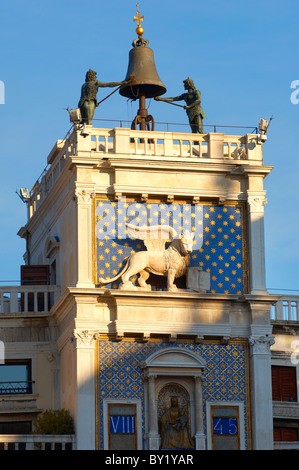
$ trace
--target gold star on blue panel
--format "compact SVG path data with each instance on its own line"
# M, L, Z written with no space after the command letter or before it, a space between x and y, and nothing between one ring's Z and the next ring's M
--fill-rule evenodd
M242 294L244 290L244 261L243 213L241 205L228 205L224 206L174 203L150 203L122 202L118 203L98 200L96 207L96 241L97 245L96 254L97 258L96 263L97 279L101 277L107 280L116 276L124 267L129 256L135 252L146 249L142 240L133 240L128 237L126 230L126 222L138 226L169 225L173 227L179 235L185 229L195 233L193 250L190 256L190 267L197 266L210 273L211 279L211 293ZM106 288L118 288L120 280L105 284ZM136 284L137 277L130 280ZM169 246L170 239L165 245Z

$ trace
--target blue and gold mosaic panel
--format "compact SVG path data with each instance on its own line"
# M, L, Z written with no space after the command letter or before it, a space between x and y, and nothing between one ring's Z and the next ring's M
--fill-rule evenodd
M96 199L95 228L95 264L96 284L100 286L98 279L102 277L109 279L114 277L121 271L130 255L137 251L146 250L143 240L133 240L127 236L126 223L142 226L163 224L172 226L178 234L185 229L195 233L194 244L191 256L190 266L198 266L211 274L211 293L238 294L247 293L247 256L245 211L242 204L226 205L222 206L207 204L192 204L178 203L164 204L156 202L139 203L135 202L113 202ZM120 280L104 285L109 289L118 287ZM131 280L136 284L136 277ZM170 239L166 246L170 244Z
M103 449L103 399L140 399L142 403L143 423L144 428L144 391L143 372L139 365L152 354L157 351L165 348L174 347L185 348L197 353L206 360L206 367L203 373L203 405L205 433L206 431L206 401L239 401L244 404L245 434L246 449L250 447L250 422L249 417L250 413L249 394L249 363L247 345L246 341L233 341L228 344L221 344L217 342L207 341L200 344L195 344L191 342L184 342L170 343L152 339L145 343L141 343L128 339L120 342L113 342L106 340L98 340L97 345L97 358L96 362L97 370L97 445L99 449Z

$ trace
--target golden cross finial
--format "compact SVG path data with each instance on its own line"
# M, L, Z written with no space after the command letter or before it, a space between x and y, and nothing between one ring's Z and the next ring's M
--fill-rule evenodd
M141 26L141 21L143 21L144 17L145 16L140 16L139 8L139 4L138 3L136 4L137 8L137 16L134 16L134 20L132 21L137 21L137 25L136 34L137 32L138 36L142 36L142 35L144 31L142 27Z

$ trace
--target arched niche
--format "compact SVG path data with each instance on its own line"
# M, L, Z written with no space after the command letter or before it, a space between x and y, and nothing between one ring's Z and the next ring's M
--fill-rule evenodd
M161 390L173 387L182 387L188 395L190 410L190 426L192 437L194 440L196 449L205 449L205 437L203 431L202 385L202 373L206 364L205 360L197 354L184 348L172 347L157 351L147 358L141 366L144 372L145 386L145 401L146 433L146 439L149 449L156 450L160 448L161 441L161 437L159 433L159 393L161 396Z
M49 260L50 272L50 284L60 284L59 265L59 258L58 254L59 254L60 241L58 236L49 236L46 240L44 248L44 256Z
M57 251L59 249L60 243L59 238L56 236L48 236L45 243L44 254L45 258L49 258L53 257L53 253Z

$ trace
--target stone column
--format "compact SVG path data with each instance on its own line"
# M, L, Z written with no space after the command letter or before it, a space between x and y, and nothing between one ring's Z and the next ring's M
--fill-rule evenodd
M202 376L200 372L200 375L194 377L195 388L194 392L195 402L195 446L196 450L204 450L206 447L206 437L204 433L203 420L203 414L202 391Z
M95 450L96 441L95 426L96 417L95 410L95 359L95 340L99 337L97 333L86 331L82 331L74 330L74 342L76 350L76 384L76 414L75 418L76 434L76 442L77 450Z
M157 415L156 398L155 387L156 375L149 375L148 378L148 419L149 423L148 440L148 444L149 450L159 450L159 440L160 442L158 431Z
M249 239L249 253L250 275L250 288L249 290L251 294L267 293L266 287L265 264L265 254L264 231L264 205L266 204L265 191L261 191L257 192L253 191L247 191L248 211Z
M251 366L252 374L251 378L252 388L252 399L253 403L252 407L253 423L253 442L254 450L273 450L273 423L272 400L271 367L271 358L270 347L274 342L274 337L266 335L261 336L253 335L249 339L251 349L250 353L251 359Z
M92 226L93 228L92 219L92 202L95 194L92 188L82 188L76 185L75 195L77 199L77 270L76 287L89 288L94 288L93 275L93 241Z

